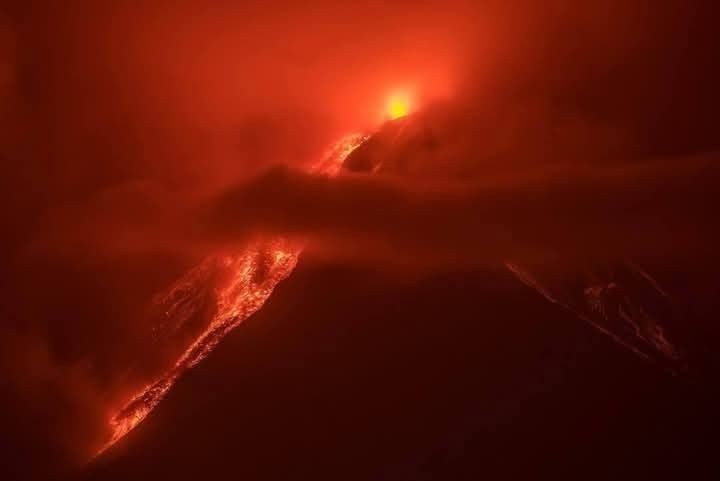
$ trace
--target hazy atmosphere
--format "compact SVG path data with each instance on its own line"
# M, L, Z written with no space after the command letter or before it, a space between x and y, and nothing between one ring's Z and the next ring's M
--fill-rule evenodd
M715 206L720 204L719 76L715 71L718 8L712 1L321 2L24 2L11 0L0 9L0 185L3 226L0 324L3 431L0 476L4 479L195 479L199 476L256 479L675 479L715 467L708 454L716 428L719 260Z

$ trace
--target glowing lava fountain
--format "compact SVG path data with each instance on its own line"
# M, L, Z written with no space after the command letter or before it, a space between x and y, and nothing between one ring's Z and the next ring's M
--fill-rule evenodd
M97 456L111 447L141 423L162 400L180 376L203 360L218 344L224 336L261 308L272 293L276 285L291 274L304 247L304 242L277 237L272 239L255 241L244 247L238 254L210 257L180 279L156 302L166 308L170 329L176 330L199 310L197 299L211 276L221 279L212 296L214 306L212 318L200 335L189 345L169 370L136 393L109 421L111 437L98 451ZM333 146L323 159L311 168L311 172L321 175L335 176L339 171L346 157L367 138L363 135L353 134L343 138Z

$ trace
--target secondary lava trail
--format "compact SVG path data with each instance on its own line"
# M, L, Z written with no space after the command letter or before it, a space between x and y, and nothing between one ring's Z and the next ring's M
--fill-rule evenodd
M629 259L592 271L592 276L585 275L580 281L570 273L554 276L547 272L532 272L512 262L505 262L506 267L523 283L536 291L550 302L560 306L584 321L619 345L643 359L657 363L673 374L685 371L688 365L683 352L669 331L674 327L671 299L655 279Z
M210 277L221 279L211 296L214 305L212 318L205 328L185 350L170 369L133 395L127 403L113 415L109 421L111 435L109 440L97 451L98 456L120 440L141 423L162 400L180 376L203 360L218 344L224 336L261 308L273 291L276 285L291 274L304 247L304 242L277 237L272 239L255 241L246 246L238 254L222 256L212 256L181 278L156 302L166 308L167 322L160 328L177 330L200 309L199 298L205 295ZM332 147L322 160L311 168L312 173L333 176L337 174L347 156L367 138L363 135L353 134L343 138Z

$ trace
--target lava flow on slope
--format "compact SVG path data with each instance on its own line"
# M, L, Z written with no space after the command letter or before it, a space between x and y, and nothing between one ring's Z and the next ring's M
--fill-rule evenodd
M109 420L111 438L98 450L97 455L101 454L137 427L162 400L182 374L199 363L215 348L225 335L261 308L273 291L276 285L291 274L304 247L304 242L279 237L254 241L233 255L211 256L180 279L155 302L165 308L166 317L163 328L177 329L200 309L201 303L197 301L206 289L210 277L222 279L212 293L213 315L206 327L185 350L169 370L137 392ZM344 137L334 145L318 163L311 167L310 171L319 175L333 176L338 173L346 157L367 138L363 135L353 134Z

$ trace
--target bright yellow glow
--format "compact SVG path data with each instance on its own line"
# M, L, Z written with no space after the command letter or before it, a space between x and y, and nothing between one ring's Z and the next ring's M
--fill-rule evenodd
M408 115L410 108L410 103L408 97L405 95L401 95L397 94L390 97L387 106L387 114L390 119L397 119Z

